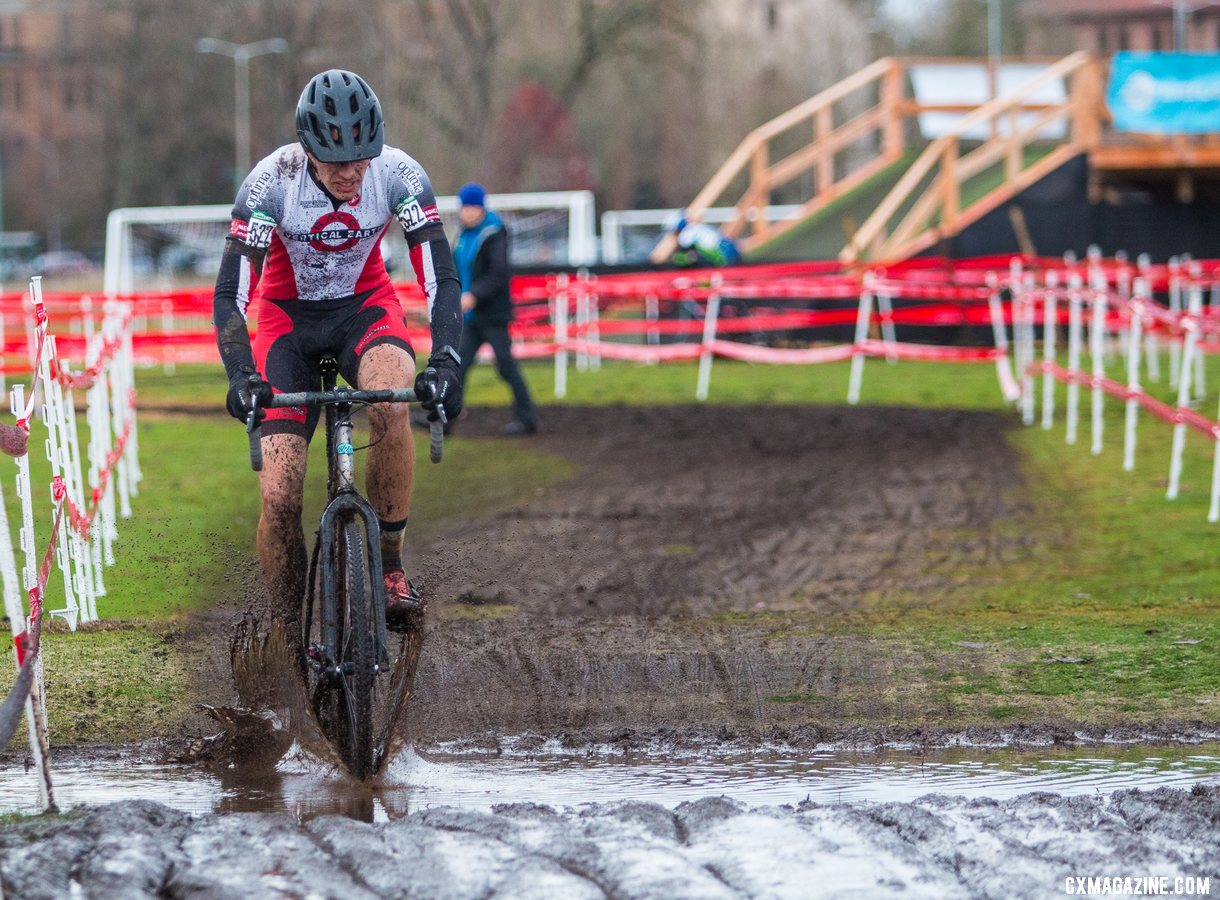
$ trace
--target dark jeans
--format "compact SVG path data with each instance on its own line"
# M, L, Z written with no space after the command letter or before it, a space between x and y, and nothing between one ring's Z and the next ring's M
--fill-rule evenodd
M528 389L517 363L512 354L507 324L486 324L467 319L464 323L462 336L458 352L462 362L463 389L470 367L474 364L478 351L484 343L490 344L495 356L497 372L513 392L515 417L525 425L536 425L536 411Z

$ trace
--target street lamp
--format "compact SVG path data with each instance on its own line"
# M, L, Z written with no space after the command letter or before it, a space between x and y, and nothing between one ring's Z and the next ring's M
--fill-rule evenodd
M1217 5L1216 0L1202 0L1202 2L1191 2L1191 0L1155 0L1157 5L1171 7L1172 11L1173 37L1173 48L1175 52L1183 52L1188 50L1188 29L1190 18L1194 12Z
M278 37L241 45L217 39L205 37L196 41L195 48L199 53L214 53L233 58L235 67L235 189L239 189L242 181L250 169L250 105L249 62L251 58L270 53L285 53L288 49L287 41Z
M988 14L988 54L993 72L998 65L1002 52L1002 25L1000 5L1000 0L987 0Z

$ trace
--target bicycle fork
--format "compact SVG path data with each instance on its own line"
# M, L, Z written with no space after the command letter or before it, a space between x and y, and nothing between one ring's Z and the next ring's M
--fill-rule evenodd
M338 663L338 617L345 612L339 608L336 586L338 578L345 578L347 573L335 571L336 554L332 551L344 537L342 532L349 523L362 522L367 539L365 561L369 583L369 596L373 630L375 673L389 671L388 643L385 619L385 595L381 554L379 520L374 510L355 488L350 404L339 404L335 409L333 429L328 429L328 443L333 442L333 453L327 454L334 462L330 477L330 500L323 512L319 526L320 563L322 647L309 647L310 661L331 679L340 679L345 674Z

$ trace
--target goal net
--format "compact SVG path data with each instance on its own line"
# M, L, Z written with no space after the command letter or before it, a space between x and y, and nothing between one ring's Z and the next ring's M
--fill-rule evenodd
M104 270L104 289L107 294L129 294L139 291L162 291L212 284L215 279L232 208L229 204L192 206L127 208L113 210L108 216ZM502 217L511 231L510 264L520 267L577 266L595 263L597 256L593 194L589 191L489 194L487 205ZM399 230L390 228L383 243L383 253L396 279L404 277L405 243ZM458 201L454 196L437 197L437 205L451 239L456 236Z

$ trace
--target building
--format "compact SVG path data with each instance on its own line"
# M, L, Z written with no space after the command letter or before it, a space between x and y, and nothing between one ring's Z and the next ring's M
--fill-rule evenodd
M127 16L101 0L0 2L0 201L0 230L29 229L44 235L45 245L53 250L82 224L78 217L95 208L93 201L104 193L104 157L97 149L105 128L100 101L108 80L102 59L94 51L99 41L122 32Z
M1027 0L1020 13L1026 24L1026 52L1031 55L1064 54L1078 49L1105 55L1120 51L1215 51L1220 48L1220 5L1198 0Z

